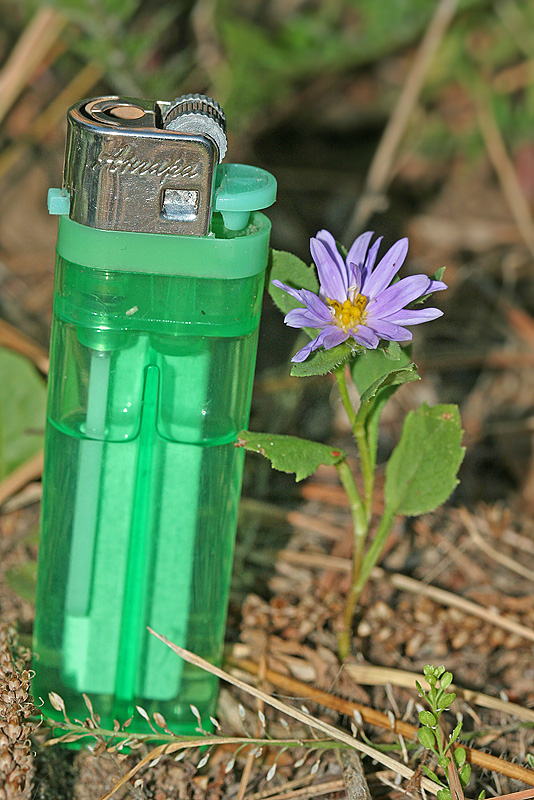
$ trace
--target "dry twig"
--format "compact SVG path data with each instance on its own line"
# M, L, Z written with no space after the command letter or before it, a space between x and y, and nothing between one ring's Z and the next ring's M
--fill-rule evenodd
M510 570L520 575L530 581L534 581L534 571L526 567L522 564L514 559L506 555L501 553L484 540L477 528L474 518L465 508L460 508L458 513L465 527L474 543L488 556Z
M330 796L334 792L339 792L344 790L344 782L340 779L333 779L335 780L326 781L310 786L297 789L288 789L287 785L281 792L277 790L275 794L261 792L250 796L249 800L284 800L298 800L298 798L305 798L305 799L324 796L326 795Z
M44 139L64 119L66 110L80 98L88 95L101 76L102 72L101 68L90 62L82 69L44 110L29 127L27 133L24 138L13 142L0 153L0 177L4 176L24 155L31 146L32 141Z
M2 121L11 106L25 87L35 71L56 43L66 23L66 19L50 6L44 6L37 12L23 32L12 51L0 74L0 121Z
M33 362L40 372L47 374L49 366L48 352L36 342L28 336L4 320L0 320L0 345L8 348L24 356Z
M364 227L370 216L385 205L383 194L391 181L392 167L396 152L417 104L429 68L443 38L454 17L458 4L457 0L441 0L428 27L417 52L395 107L389 119L371 164L366 181L364 192L356 207L347 227L343 238L350 241Z
M493 113L490 100L478 96L474 98L480 130L491 162L499 180L503 192L523 239L531 254L534 255L534 222L527 202L522 190L513 164L508 153Z
M7 500L23 488L32 481L40 478L43 468L43 452L41 451L35 455L11 473L0 482L0 506Z
M343 774L347 800L371 800L371 795L365 777L360 758L356 752L349 750L340 752L340 757L343 769Z

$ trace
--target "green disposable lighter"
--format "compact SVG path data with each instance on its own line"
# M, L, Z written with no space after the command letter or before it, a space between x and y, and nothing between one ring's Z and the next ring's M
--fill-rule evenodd
M59 215L37 602L34 696L43 698L45 712L55 716L47 698L51 690L62 696L73 719L88 715L82 693L88 694L105 727L129 718L137 706L162 713L174 730L187 733L198 725L189 706L193 704L205 719L214 712L218 686L212 676L185 663L147 631L147 626L214 663L221 660L244 452L234 446L238 431L248 423L262 294L271 223L258 211L274 203L277 183L269 173L251 166L220 164L226 150L226 122L219 104L201 95L188 95L171 102L105 97L82 102L69 109L63 189L49 190L49 211ZM128 730L141 730L144 721L138 715Z

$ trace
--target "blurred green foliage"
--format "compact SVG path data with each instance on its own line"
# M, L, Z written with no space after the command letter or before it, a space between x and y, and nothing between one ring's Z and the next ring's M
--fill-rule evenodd
M24 357L4 348L0 348L0 480L10 473L42 448L45 421L46 391L44 383L32 365Z
M314 110L316 101L332 90L333 101L353 108L352 122L358 126L358 99L343 91L344 86L352 87L365 70L376 84L376 122L384 121L397 98L406 70L405 55L411 56L437 8L437 0L396 0L386 3L363 0L202 0L51 0L70 22L64 35L69 47L62 61L66 79L89 60L99 64L110 91L125 95L169 98L195 90L213 95L224 107L233 136L253 137L293 115L318 121L322 112ZM482 83L491 93L496 118L509 145L513 148L530 141L534 122L534 81L527 65L534 59L534 5L515 0L460 0L456 17L439 50L426 81L422 101L406 138L406 148L432 160L444 161L460 152L468 157L482 153L483 146L471 105ZM506 71L524 65L532 77L515 86L506 80ZM43 3L39 0L21 0L16 13L27 20ZM0 9L13 6L13 0L0 0ZM389 59L388 75L381 74Z

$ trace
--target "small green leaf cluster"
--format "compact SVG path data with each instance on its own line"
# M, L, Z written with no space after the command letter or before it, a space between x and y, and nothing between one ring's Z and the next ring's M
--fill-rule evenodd
M458 746L452 749L452 745L457 741L462 729L462 721L458 723L446 741L440 730L439 723L442 713L449 708L456 698L456 693L447 691L453 682L453 674L445 670L445 666L435 667L427 664L423 670L425 678L430 687L428 691L424 690L419 682L415 682L419 693L428 703L430 710L423 710L419 712L419 719L421 726L418 731L418 738L421 745L432 752L437 758L438 766L443 769L449 783L448 768L451 763L451 758L447 753L451 752L456 766L462 787L466 787L469 781L472 769L466 760L466 752L465 748ZM438 800L451 800L452 794L450 783L448 789L442 782L435 772L426 765L422 765L423 770L429 779L440 785L441 788L437 791Z

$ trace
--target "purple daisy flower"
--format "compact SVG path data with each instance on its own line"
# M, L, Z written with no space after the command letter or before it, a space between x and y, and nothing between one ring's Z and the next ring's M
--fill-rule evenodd
M412 340L412 333L403 325L415 325L438 318L443 312L437 308L407 309L407 305L430 293L447 288L446 284L421 274L404 278L391 285L392 280L404 262L408 249L408 238L403 238L394 244L375 267L381 236L370 246L373 232L365 232L355 240L344 261L337 248L334 237L327 230L321 230L310 242L310 248L318 273L320 288L318 295L306 289L296 290L275 279L272 283L289 294L305 306L290 310L283 320L290 327L311 327L320 329L318 336L294 355L292 362L301 362L321 346L328 350L352 337L356 343L370 349L377 349L380 339L402 342Z

